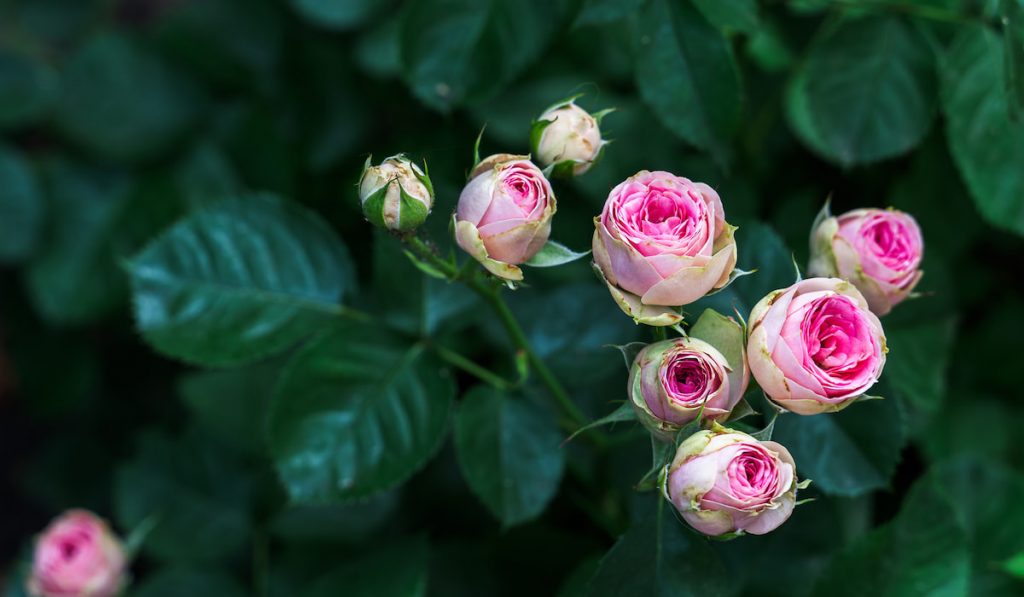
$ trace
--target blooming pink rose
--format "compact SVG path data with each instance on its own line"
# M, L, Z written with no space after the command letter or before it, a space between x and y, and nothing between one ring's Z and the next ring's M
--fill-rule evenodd
M749 435L716 425L712 429L698 432L688 438L680 445L670 466L664 490L666 496L690 526L706 535L717 536L732 533L766 534L779 526L789 518L795 506L797 489L803 486L797 483L795 462L786 448L775 442L757 440Z
M651 325L671 325L680 322L683 317L671 307L686 305L727 284L736 262L736 247L733 236L734 228L725 221L722 203L717 193L707 185L661 171L641 171L615 187L608 196L601 215L595 219L596 231L592 242L595 262L618 305L636 320Z
M882 327L878 319L868 308L866 300L851 283L835 278L811 278L766 295L754 308L750 316L750 332L747 349L750 368L759 385L772 400L788 410L805 415L838 411L866 392L881 376L887 350Z
M919 226L911 215L896 210L857 209L836 217L828 217L825 211L812 232L811 241L812 256L809 269L810 275L839 277L851 281L865 297L872 311L879 316L884 315L911 293L924 273L919 268L923 255L923 240Z
M495 275L508 280L523 280L522 271L516 266L527 261L543 247L549 237L552 217L556 210L556 202L550 183L539 169L524 156L497 153L481 161L471 174L471 179L460 195L455 220L457 243L469 254Z
M739 358L737 363L730 363L718 349L701 339L691 337L667 340L648 345L637 354L630 371L629 386L632 403L641 422L661 439L671 441L680 428L703 412L703 417L708 420L724 420L741 399L749 382L749 373L744 358Z
M85 510L70 510L54 520L37 540L35 548L32 573L27 585L28 592L33 595L47 597L110 597L117 594L123 584L126 565L126 556L120 541L111 531L103 520Z

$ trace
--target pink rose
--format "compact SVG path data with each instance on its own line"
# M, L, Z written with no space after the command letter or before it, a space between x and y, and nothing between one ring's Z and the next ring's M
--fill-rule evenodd
M810 275L839 277L851 281L865 297L872 311L879 316L884 315L911 293L924 273L919 268L923 255L923 240L919 226L911 215L896 210L857 209L836 217L828 217L825 211L812 232L811 241L812 255L809 270Z
M680 322L683 317L672 308L692 303L711 291L726 286L736 263L736 247L733 236L734 228L725 221L722 203L717 193L707 185L665 172L641 171L615 187L608 196L601 215L595 219L596 230L593 241L595 263L619 306L637 321L651 325L671 325Z
M688 438L680 445L670 466L664 490L666 496L690 526L706 535L717 536L733 533L765 534L775 529L788 519L795 507L798 485L794 460L786 448L775 442L758 440L746 434L716 425L712 429L698 432Z
M103 520L85 510L70 510L54 520L37 540L34 553L32 573L27 585L28 592L33 595L47 597L110 597L117 594L123 583L126 565L126 556L120 541L111 531Z
M882 327L878 319L868 308L866 300L851 283L835 278L811 278L767 295L754 308L750 316L750 331L747 349L750 368L759 385L772 400L788 410L805 415L841 410L867 391L879 379L885 362L886 346Z
M504 279L518 281L523 279L522 271L516 266L528 260L544 246L550 233L552 217L556 210L555 198L549 182L538 168L525 157L506 154L495 154L481 161L471 174L471 179L460 195L455 220L456 239L460 247L492 273Z
M691 337L663 341L650 344L638 353L631 368L629 379L629 387L632 403L641 422L661 439L670 441L682 426L695 419L703 411L703 417L708 420L724 420L741 399L749 382L749 373L744 359L740 358L738 363L730 363L718 349L703 340Z

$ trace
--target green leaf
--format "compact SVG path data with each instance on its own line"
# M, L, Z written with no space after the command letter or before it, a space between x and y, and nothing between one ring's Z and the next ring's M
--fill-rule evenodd
M174 440L162 435L147 433L140 438L138 452L131 461L119 467L116 473L113 487L115 514L119 529L131 529L153 516L158 521L143 543L142 550L156 558L168 561L207 561L225 558L237 553L245 546L250 534L250 505L252 498L252 479L236 456L217 443L192 430Z
M534 267L553 267L578 260L590 254L590 251L576 252L561 244L554 241L548 241L539 252L529 259L525 264Z
M185 595L192 597L243 597L248 594L233 578L224 572L179 566L165 567L145 576L142 582L128 592L128 597L178 597Z
M926 483L919 481L906 499L899 515L883 527L873 531L839 553L821 576L815 590L814 595L833 597L873 595L886 596L932 595L950 596L965 595L968 589L970 557L963 529L959 525L950 501Z
M628 17L641 7L645 0L585 0L573 24L573 28L597 25L607 25Z
M812 149L821 150L827 158L844 166L868 163L902 154L916 146L928 131L933 117L936 89L933 55L923 37L897 17L878 16L847 20L827 30L812 46L805 64L799 91L807 95L794 105L791 110L806 109L809 113L799 118L814 131Z
M691 0L693 4L710 23L721 29L732 30L748 33L752 33L758 30L759 26L758 10L756 0Z
M568 442L580 434L586 431L600 426L609 425L620 422L627 422L637 420L635 409L629 401L625 401L611 413L587 424L573 432L565 441Z
M641 96L666 127L696 147L710 152L719 164L728 162L730 141L739 124L741 90L738 70L729 44L726 39L686 2L673 3L666 0L651 0L639 12L633 36L637 50L635 67L636 81Z
M1003 569L1009 574L1019 579L1024 579L1024 552L1019 552L1003 563Z
M349 597L373 597L384 596L421 597L426 595L428 572L428 544L423 538L406 540L374 550L360 557L348 561L315 582L301 593L305 597L331 597L342 595Z
M1024 117L1024 4L1019 0L1001 0L1000 9L1003 19L1003 33L1006 95L1010 110L1010 117L1015 122L1020 122Z
M557 492L565 464L565 455L561 446L562 436L551 413L537 407L522 396L511 396L486 386L477 386L464 395L458 410L455 425L455 445L461 469L471 489L506 527L522 523L539 516Z
M732 368L738 368L744 361L743 351L745 344L745 333L742 325L733 318L721 314L711 309L706 309L689 330L689 334L694 337L710 344L724 356Z
M293 502L331 502L368 496L397 485L424 465L438 449L446 431L454 390L451 377L418 346L409 346L404 340L372 326L348 324L315 340L293 357L277 387L269 416L269 446L280 477Z
M790 413L781 415L775 423L773 439L787 447L794 457L801 477L813 479L815 485L827 494L841 496L856 496L872 490L886 488L898 462L904 442L904 434L900 413L895 400L872 400L855 404L837 413L803 416Z
M890 350L887 356L885 372L888 382L892 389L918 413L929 415L936 413L942 406L946 392L946 375L952 356L955 334L955 320L947 318L908 326L886 328L886 343Z
M1002 60L1002 43L998 35L983 26L961 26L942 63L942 103L947 123L947 137L952 155L982 216L993 226L1024 234L1024 170L1017 166L1024 161L1024 123L1014 123L1009 119L1004 80L1005 76Z
M399 37L405 78L415 95L430 107L446 112L459 105L478 102L496 93L538 57L556 30L564 3L532 0L511 3L500 0L419 0L405 4Z
M61 97L56 109L56 125L69 139L87 150L105 159L122 162L146 160L162 154L180 139L195 123L200 113L201 101L197 91L191 84L137 44L115 34L103 34L92 39L69 60L64 72Z
M312 542L322 542L360 544L373 538L375 533L395 519L401 496L400 491L394 490L379 494L371 498L343 504L322 504L300 505L292 504L275 515L269 526L274 535L289 543Z
M0 47L0 129L19 127L33 124L43 117L53 104L58 89L59 83L56 73L39 58L12 47Z
M239 364L278 352L318 329L342 312L338 303L354 286L352 266L344 245L319 217L295 204L264 195L223 201L192 214L148 245L129 263L136 323L144 338L159 351L180 359L212 365Z
M709 542L686 530L671 512L671 507L661 494L650 497L657 500L656 509L634 523L602 559L595 575L591 580L588 594L593 597L610 596L656 596L661 597L678 596L729 595L734 592L733 584L723 564Z
M0 145L0 215L0 262L8 263L21 261L29 257L35 248L42 228L44 213L44 200L31 164L15 151Z
M290 0L293 9L304 19L311 24L334 30L348 30L357 27L366 21L376 10L381 4L375 0Z
M129 183L122 175L58 160L44 164L44 176L50 221L46 236L28 264L27 282L30 298L42 318L52 323L66 325L83 323L104 315L126 299L126 283L116 261L122 253L115 244L127 234L125 215L131 199Z

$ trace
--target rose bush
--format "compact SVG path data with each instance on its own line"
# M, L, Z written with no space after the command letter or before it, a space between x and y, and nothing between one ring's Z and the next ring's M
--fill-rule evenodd
M711 187L664 171L641 171L618 185L609 193L600 217L595 218L593 253L596 266L620 308L639 322L651 325L670 325L680 322L683 317L672 308L692 303L711 291L726 286L736 263L737 253L733 233L735 228L727 223L721 199Z
M496 154L483 159L471 172L469 181L460 194L455 219L455 235L459 246L497 277L513 281L523 280L522 270L516 266L525 262L542 248L547 241L551 230L551 221L556 209L556 200L550 183L541 171L527 157L508 154Z
M789 518L795 506L798 486L795 462L786 448L775 442L757 440L749 435L716 425L712 429L697 432L681 443L669 467L664 492L666 497L691 527L708 536L719 536L734 533L765 534L777 528Z
M90 512L82 510L72 510L65 513L51 523L43 532L36 541L31 574L26 587L30 594L42 597L112 597L120 591L125 579L126 555L119 539L112 532L104 521Z
M836 217L825 214L814 227L811 234L811 259L808 270L814 276L837 277L850 280L864 296L873 312L880 316L887 314L893 307L908 297L920 280L923 274L919 268L923 257L923 240L919 226L913 216L897 210L856 209Z
M847 406L873 386L881 374L885 362L887 349L882 326L859 291L849 282L833 278L811 278L768 294L752 310L749 320L750 331L747 349L751 371L764 392L776 403L789 410L804 415L838 411Z

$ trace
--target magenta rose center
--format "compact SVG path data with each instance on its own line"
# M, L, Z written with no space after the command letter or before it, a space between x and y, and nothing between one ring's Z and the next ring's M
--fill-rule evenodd
M688 352L672 354L668 365L663 371L662 383L671 400L689 407L702 405L722 386L722 380L716 370L707 360L703 354Z
M702 197L697 191L664 181L655 180L649 183L632 183L624 189L614 213L615 222L627 241L645 256L659 254L669 249L681 249L684 254L695 254L706 242L710 233L708 222L708 208Z
M731 493L737 498L741 499L760 498L772 498L777 488L779 475L775 459L758 447L750 446L744 446L734 458L728 463L727 472Z
M920 248L915 240L914 235L902 221L895 217L883 215L873 217L862 229L861 235L866 247L887 267L896 271L903 271L915 269L920 261Z
M529 172L513 169L503 180L504 190L522 212L525 217L533 213L544 194L542 187Z
M844 296L828 296L815 300L806 313L801 327L807 356L831 384L823 384L824 389L831 394L846 393L852 383L860 384L873 375L879 349L877 342L862 312L852 300ZM831 393L833 384L838 387Z

